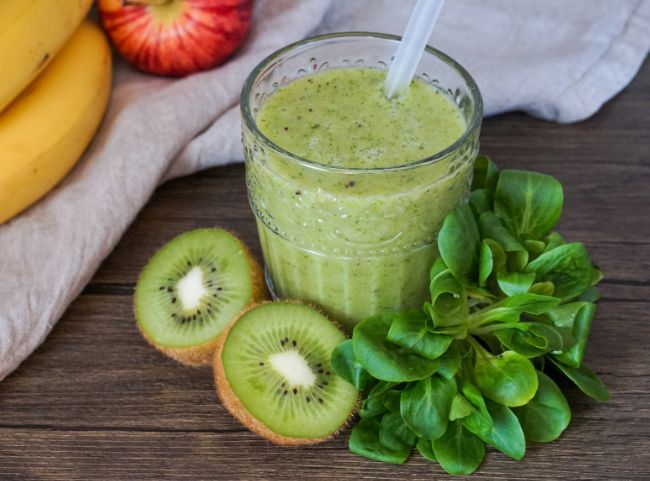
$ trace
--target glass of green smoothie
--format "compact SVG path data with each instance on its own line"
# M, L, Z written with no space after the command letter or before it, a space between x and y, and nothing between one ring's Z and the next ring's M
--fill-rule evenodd
M276 297L296 299L316 304L349 329L364 318L377 313L421 306L428 296L429 270L437 254L436 235L446 214L468 197L482 114L482 101L477 85L464 68L443 53L428 46L408 90L389 100L382 90L387 69L400 39L395 36L361 32L332 34L312 38L284 47L261 62L251 73L243 88L241 103L248 195L257 223L269 286Z

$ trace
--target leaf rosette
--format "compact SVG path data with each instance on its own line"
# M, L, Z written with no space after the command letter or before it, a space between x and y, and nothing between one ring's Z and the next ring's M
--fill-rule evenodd
M583 243L568 242L554 230L562 212L564 195L561 182L543 173L515 170L500 170L487 156L476 159L469 203L460 205L446 217L438 236L439 254L430 271L430 300L420 309L372 316L356 326L352 338L334 350L331 363L339 375L366 393L360 411L361 420L353 429L349 443L351 452L376 460L392 463L404 463L415 446L422 457L440 464L449 474L469 474L478 469L484 457L486 444L517 460L524 457L527 442L548 442L557 439L568 425L572 414L565 397L551 376L563 376L590 397L603 402L610 398L606 387L593 371L582 363L595 313L598 294L596 287L603 273L593 264Z

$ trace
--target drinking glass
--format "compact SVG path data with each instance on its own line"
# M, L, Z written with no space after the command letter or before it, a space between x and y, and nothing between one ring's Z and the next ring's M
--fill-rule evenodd
M317 305L349 329L365 318L376 313L420 307L428 297L429 270L437 255L436 237L446 214L468 198L482 115L482 101L478 87L466 70L455 61L438 50L427 47L415 75L449 97L458 107L466 124L465 132L450 146L416 161L383 168L350 168L320 164L281 148L263 134L256 123L256 115L271 95L294 79L328 69L369 67L386 70L398 45L399 37L375 33L352 32L318 36L292 44L270 55L253 70L244 85L241 101L243 139L249 202L255 215L265 263L267 282L275 297L301 300Z

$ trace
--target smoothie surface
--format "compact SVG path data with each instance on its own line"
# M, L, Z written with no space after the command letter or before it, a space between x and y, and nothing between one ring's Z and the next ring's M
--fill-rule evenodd
M370 68L349 68L324 71L299 78L282 87L272 94L259 111L256 120L261 132L281 148L310 161L339 167L370 168L398 166L426 158L452 145L465 131L466 125L458 108L445 93L421 80L412 81L407 91L392 100L387 99L383 91L386 72Z

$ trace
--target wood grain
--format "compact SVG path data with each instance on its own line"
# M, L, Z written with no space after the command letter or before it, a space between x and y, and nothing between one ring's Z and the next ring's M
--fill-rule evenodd
M230 480L421 479L445 479L442 469L414 455L405 466L391 466L359 458L346 451L347 432L330 442L311 448L276 448L259 439L230 418L215 398L209 369L184 368L162 357L141 339L131 317L131 295L138 272L157 248L178 233L200 226L221 225L238 232L259 258L260 253L252 215L247 206L242 165L214 169L161 186L82 294L69 309L42 347L0 385L0 480L109 480L226 479ZM585 241L593 257L607 274L586 360L610 386L614 399L605 405L591 401L567 386L574 421L557 443L531 446L524 461L516 462L492 451L472 480L635 480L650 479L650 357L646 346L650 332L650 62L646 64L632 85L591 120L575 125L556 125L514 113L484 121L481 148L502 166L536 169L557 176L565 185L566 199L561 231L570 239Z

